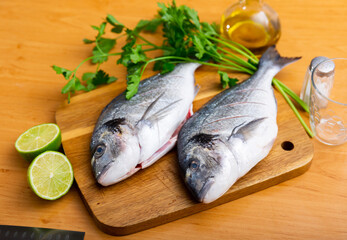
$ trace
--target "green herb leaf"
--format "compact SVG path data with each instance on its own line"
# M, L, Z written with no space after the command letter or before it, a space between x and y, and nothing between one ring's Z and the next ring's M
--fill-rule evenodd
M188 17L188 19L190 19L194 24L197 29L200 29L201 27L200 21L198 15L197 11L188 7L184 5L182 5L182 6Z
M93 25L91 27L95 30L99 31L101 29L97 26Z
M201 40L198 36L194 35L192 38L192 41L195 47L195 52L196 50L195 56L199 59L201 59L203 56L205 52L204 45L202 42L202 38Z
M96 89L96 87L93 83L89 83L86 87L86 91L91 91L95 89Z
M120 25L124 27L124 24L123 24L116 20L116 18L110 14L108 14L106 18L107 22L109 22L111 25L116 26Z
M126 99L130 99L137 93L139 84L141 79L141 77L142 67L143 67L145 63L141 62L137 64L129 64L128 69L127 80Z
M85 44L90 44L95 42L95 41L84 38L83 41Z
M142 31L150 32L152 33L156 32L156 31L158 27L162 22L163 21L159 18L155 18L152 20L140 20L134 30L137 34L138 33Z
M206 35L214 36L218 35L218 31L216 27L217 27L215 23L214 24L210 24L206 22L202 22L201 24L202 28L202 32Z
M82 80L86 82L86 87L85 91L90 91L95 89L97 87L92 83L94 82L92 82L95 77L96 73L94 72L87 72L82 75Z
M92 52L94 57L92 60L93 63L101 63L107 61L108 57L104 55L110 52L114 47L116 43L116 39L101 38L100 39L98 42L99 49L98 47L94 47Z
M97 72L88 72L83 74L82 79L82 80L86 82L86 86L82 89L80 90L89 91L90 91L94 89L99 85L111 83L117 80L117 78L113 77L111 77L106 73L102 70L98 70Z
M52 66L52 67L54 71L58 74L62 74L66 80L69 80L71 75L72 75L73 72L64 68L59 67L55 65Z
M92 55L93 53L94 58L92 59L92 63L101 63L107 61L108 57L103 54L105 53L100 52L98 48L97 50L96 46L93 50Z
M75 88L75 80L74 78L72 79L62 88L61 93L65 94L69 92L70 92L74 93L75 89L74 86Z
M125 65L123 66L128 67L131 62L131 56L133 53L133 46L135 45L136 41L136 40L132 35L131 36L132 32L127 31L128 36L128 40L127 42L122 48L123 51L122 51L120 59L118 59L117 63L120 64Z
M96 73L94 72L87 72L82 75L82 80L87 82L87 83L89 82L95 77Z
M97 36L97 38L99 38L103 35L105 34L106 22L105 22L101 23L101 24L99 28L99 32Z
M142 46L141 45L137 45L136 47L131 49L131 54L129 55L130 57L131 62L136 64L137 63L146 61L147 57L146 56L142 49Z
M158 71L162 69L164 62L165 61L159 61L161 60L155 62L153 67L153 71Z
M112 28L111 31L115 33L121 33L123 30L124 26L119 25L117 26Z
M109 77L109 78L106 83L108 84L116 81L117 80L119 79L115 77Z
M92 83L96 86L108 83L109 79L110 79L109 75L102 70L99 70L95 75L93 79L92 78Z
M82 91L80 90L86 91L86 87L84 85L83 86L81 82L77 77L75 80L75 90L78 91Z
M112 32L117 33L121 33L123 31L124 27L124 25L115 19L112 15L108 14L106 18L107 22L111 24L114 27L111 30Z
M139 76L136 75L132 76L132 75L128 77L128 82L126 92L126 99L128 100L132 98L137 92L138 91L138 87L140 80Z
M238 79L236 78L230 78L227 73L222 71L218 71L218 73L220 76L220 80L223 88L226 88L227 86L231 87L236 85L238 81Z
M161 74L163 74L173 71L175 67L175 64L174 64L170 62L165 62L162 67Z
M171 62L170 62L167 60L162 60L160 61L156 61L153 67L154 72L155 71L160 71L162 75L163 74L173 71L175 67L175 64Z
M116 43L116 40L115 39L101 38L99 41L99 46L104 53L108 53L111 49L112 50Z

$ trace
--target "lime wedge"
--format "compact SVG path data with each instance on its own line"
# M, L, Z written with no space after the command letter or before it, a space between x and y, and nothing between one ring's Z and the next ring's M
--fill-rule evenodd
M47 200L53 200L57 199L66 194L72 185L73 181L73 170L71 164L65 155L59 152L52 151L48 151L41 154L34 159L30 165L28 171L28 182L32 190L40 197Z
M19 136L15 144L15 147L22 157L28 161L32 161L35 157L44 152L48 150L54 151L58 150L61 144L61 132L59 128L56 124L50 123L46 123L48 124L43 124L35 126L29 129Z

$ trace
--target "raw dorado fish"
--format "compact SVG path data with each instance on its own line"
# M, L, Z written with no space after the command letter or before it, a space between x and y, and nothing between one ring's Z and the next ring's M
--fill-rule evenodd
M120 94L107 105L102 112L95 126L90 145L92 158L91 163L94 175L99 184L106 186L116 183L130 176L139 170L148 167L165 154L172 149L176 142L178 133L183 124L192 115L192 103L197 91L195 84L194 73L199 64L194 63L178 64L172 72L163 75L159 74L142 81L141 81L138 92L131 100L125 100L125 93Z
M186 184L197 200L204 203L209 203L219 198L234 184L236 180L243 176L261 160L266 157L271 149L277 135L278 128L276 123L277 105L271 84L273 77L285 66L300 58L284 58L280 56L274 47L270 47L261 58L257 72L247 80L218 94L190 118L183 126L179 134L177 144L179 165Z

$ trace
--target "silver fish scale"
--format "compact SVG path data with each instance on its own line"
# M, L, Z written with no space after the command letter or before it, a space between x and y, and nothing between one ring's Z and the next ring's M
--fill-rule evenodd
M100 126L101 126L108 121L117 118L126 118L127 122L134 126L139 121L146 111L151 104L159 97L161 98L147 114L150 115L170 104L180 99L181 97L179 93L182 84L181 81L177 81L177 78L182 78L179 76L163 76L159 74L140 82L140 84L138 93L130 100L125 100L124 93L115 98L103 111L96 126L96 130ZM166 90L170 89L170 91Z
M216 135L217 134L223 138L227 138L232 134L233 130L236 131L238 126L241 126L253 120L265 117L272 117L276 120L276 103L271 85L267 85L262 84L261 80L256 80L256 75L246 81L218 95L204 108L193 116L195 120L189 122L194 124L196 127L191 126L187 133L191 136L201 133ZM182 140L189 140L189 136L188 138L182 136Z

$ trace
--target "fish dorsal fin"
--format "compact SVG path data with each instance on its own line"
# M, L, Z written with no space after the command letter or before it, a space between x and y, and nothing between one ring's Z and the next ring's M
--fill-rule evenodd
M234 128L228 139L228 140L231 138L239 138L246 142L256 136L261 136L266 129L267 128L262 128L262 126L261 125L265 123L265 121L269 118L265 117L264 118L260 118L253 120L242 126L236 126L240 128L236 130Z

